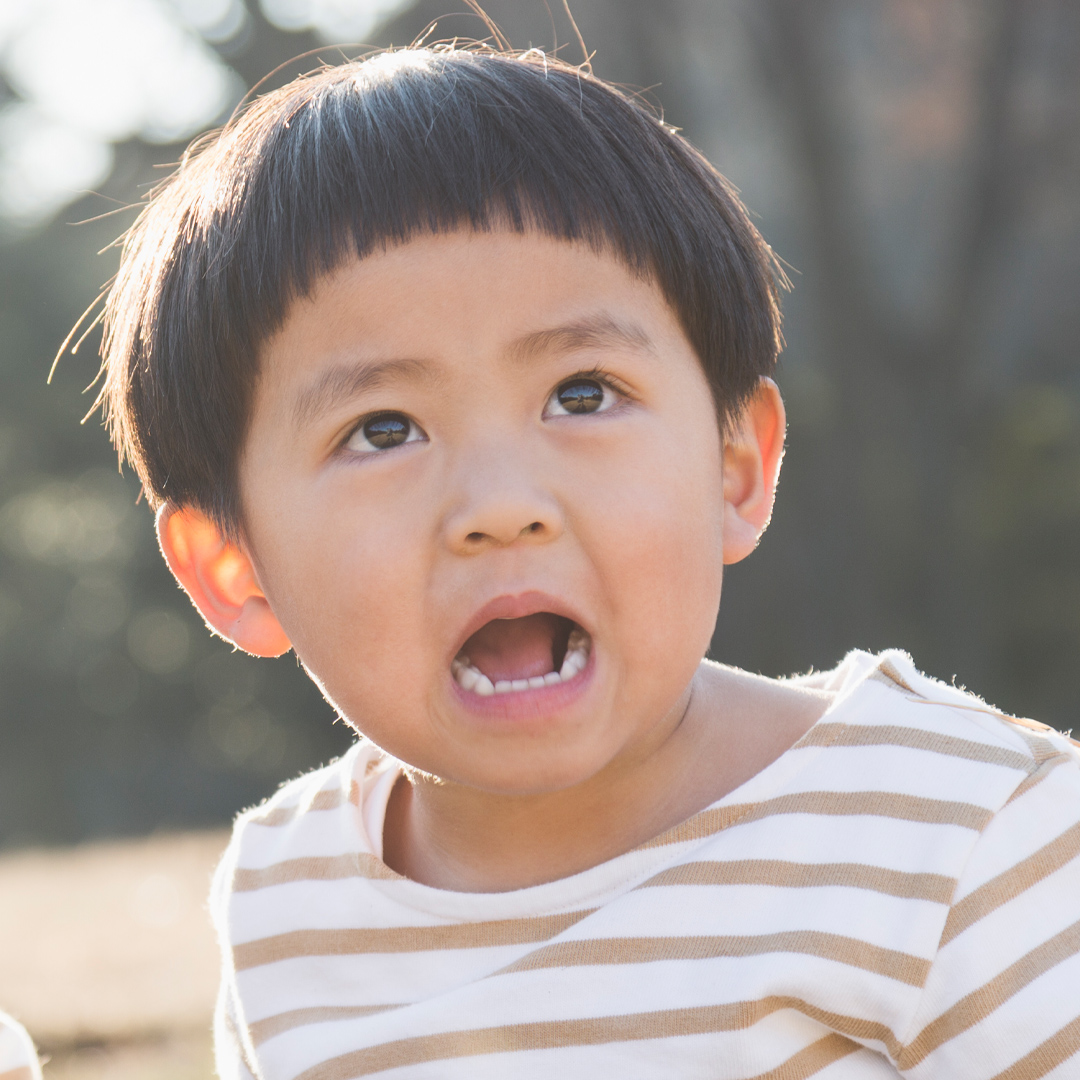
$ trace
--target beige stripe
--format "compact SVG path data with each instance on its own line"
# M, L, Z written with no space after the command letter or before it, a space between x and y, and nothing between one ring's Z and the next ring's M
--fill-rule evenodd
M725 862L700 861L680 864L643 883L641 887L679 885L724 885L745 884L784 887L809 887L842 886L867 889L904 898L928 900L948 904L956 884L956 879L932 873L909 873L871 865L850 863L809 864L772 860L742 860ZM283 861L261 869L236 869L232 891L241 892L298 881L326 881L357 877L369 879L400 880L400 876L372 855L360 853L338 856L301 858Z
M898 687L911 694L921 697L918 693L903 677L899 671L888 659L881 661L868 677Z
M970 803L939 800L904 794L874 791L858 792L812 791L781 796L760 802L716 807L703 811L641 846L638 850L702 839L738 823L744 824L775 815L804 813L831 816L877 816L933 824L961 826L977 832L982 830L993 816L992 811Z
M393 871L371 853L356 852L337 856L314 856L285 860L263 868L236 868L232 886L234 892L252 891L271 886L301 881L327 881L354 878L385 880L403 880L401 876Z
M1039 764L1037 769L1021 782L1006 801L1006 805L1021 797L1044 780L1050 773L1060 765L1073 762L1074 758L1066 752L1059 752Z
M911 700L915 703L981 713L993 717L1014 727L1023 728L1039 733L1049 732L1059 734L1057 730L1048 725L1025 718L1016 717L989 706L953 701L942 701L921 696ZM1024 738L1024 733L1018 730L1017 734Z
M566 1048L714 1033L748 1028L777 1008L759 1008L765 1002L741 1003L582 1019L528 1023L441 1033L404 1039L362 1049L322 1062L299 1075L293 1080L351 1080L385 1070L431 1062L497 1053ZM810 1076L812 1072L792 1073L791 1078ZM770 1003L790 999L766 999Z
M806 734L800 745L810 746L825 745L853 747L896 746L915 749L985 763L998 765L1031 773L1037 767L1030 756L1007 748L899 725L884 725L878 726L819 723ZM833 733L832 728L841 729Z
M716 1007L718 1017L725 1017L723 1025L709 1030L727 1030L750 1027L776 1012L784 1010L797 1011L828 1028L863 1042L879 1042L893 1058L900 1052L901 1043L890 1028L880 1022L828 1011L799 998L790 996L771 996L762 999L731 1003ZM368 1006L318 1007L294 1010L250 1024L253 1041L258 1045L275 1035L305 1024L364 1017L404 1007L402 1003Z
M1080 822L1028 857L976 889L957 903L950 912L940 942L942 947L979 920L1018 896L1076 858L1080 853Z
M1016 732L1029 748L1036 762L1042 764L1062 751L1041 733L1032 734L1027 731L1020 730Z
M752 956L781 952L811 955L866 970L918 987L922 986L929 971L930 961L913 955L885 948L854 938L819 931L800 930L758 935L686 936L587 939L557 942L537 949L493 974L499 975L549 968L594 965L632 964Z
M277 1035L300 1026L311 1024L362 1018L402 1007L395 1004L365 1006L322 1006L297 1009L277 1014L249 1024L249 1029L253 1042L257 1046Z
M34 1080L35 1075L30 1066L18 1066L17 1068L0 1073L0 1080Z
M1080 922L1076 922L1038 947L1030 951L991 980L967 995L921 1030L914 1040L905 1047L898 1056L898 1065L903 1070L914 1067L940 1046L990 1015L1026 986L1061 963L1080 952Z
M643 883L642 887L696 885L712 886L737 885L760 885L790 888L809 887L845 887L865 889L907 899L917 899L946 904L950 902L957 883L955 878L933 873L911 873L861 863L801 863L779 860L733 860L729 861L699 861L680 864L664 871Z
M309 802L288 806L271 808L249 819L250 823L268 827L278 827L289 823L302 813L338 809L347 801L347 794L341 787L320 790Z
M750 1079L751 1080L803 1080L819 1072L827 1066L862 1048L857 1044L836 1033L832 1033L805 1048L775 1068Z
M425 926L347 929L311 929L294 931L233 946L234 967L239 971L266 964L299 957L400 953L480 948L525 944L547 941L592 913L593 908L543 917Z
M745 1002L732 1007L741 1008L749 1019L743 1026L748 1027L774 1012L783 1009L791 1009L799 1012L840 1034L848 1036L862 1043L878 1041L893 1058L900 1052L901 1043L889 1027L877 1021L827 1011L798 998L777 996L766 998L756 1002Z
M992 1080L1037 1080L1080 1052L1080 1017L1072 1021L1025 1056L1006 1069L996 1075Z
M1039 733L1053 732L1057 730L1048 725L1028 718L1012 716L996 710L986 710L1014 726L1021 727Z

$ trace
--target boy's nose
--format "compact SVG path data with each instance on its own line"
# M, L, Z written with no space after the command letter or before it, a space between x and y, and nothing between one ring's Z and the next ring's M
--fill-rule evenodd
M563 532L563 514L555 499L527 483L513 483L511 477L501 476L502 483L492 483L496 478L489 474L483 484L478 476L445 522L447 543L456 553L470 555L492 548L506 547L515 544L547 543L557 538Z

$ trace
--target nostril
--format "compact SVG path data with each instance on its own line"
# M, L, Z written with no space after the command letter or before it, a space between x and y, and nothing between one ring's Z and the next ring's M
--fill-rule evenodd
M511 544L524 537L540 534L548 534L550 530L548 525L541 521L534 521L519 530L517 534L476 530L468 532L464 538L464 542L471 550L490 542L498 545Z

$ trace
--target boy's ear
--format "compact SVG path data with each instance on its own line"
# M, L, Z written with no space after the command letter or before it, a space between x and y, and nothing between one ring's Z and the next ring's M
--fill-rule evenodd
M245 552L225 537L215 523L200 511L190 508L179 508L166 504L159 509L156 519L157 535L162 552L172 572L211 628L240 649L257 656L278 656L291 649L291 643L273 612L258 583L253 565Z
M753 551L770 520L783 452L787 416L778 388L773 380L762 377L756 391L737 418L732 421L730 431L724 438L723 467L724 518L723 523L723 560L725 564L737 563Z

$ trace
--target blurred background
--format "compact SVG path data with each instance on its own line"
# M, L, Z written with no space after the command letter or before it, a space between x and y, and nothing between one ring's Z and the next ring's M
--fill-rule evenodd
M790 410L790 442L775 519L757 554L729 572L712 655L769 675L834 665L849 648L905 647L927 673L971 687L999 706L1068 729L1076 722L1080 632L1080 4L1057 0L574 0L573 9L598 74L646 94L737 186L792 278L779 380ZM197 910L222 833L234 811L270 793L278 782L342 752L351 739L292 658L256 662L211 639L164 569L132 475L121 474L84 390L97 371L95 333L44 382L60 342L117 267L116 239L191 137L222 122L246 92L271 71L267 86L374 46L487 34L461 0L0 0L0 853L0 1006L21 1012L55 1058L47 1076L120 1076L209 1076L204 1019L213 985L212 951L185 950L195 968L182 977L158 959L148 979L188 987L183 1007L158 1006L135 970L154 949L111 978L132 989L131 1022L27 989L39 947L19 922L48 909L42 940L73 933L93 908L103 935L206 933ZM488 0L484 7L517 48L542 47L576 63L582 54L560 0ZM34 900L36 889L88 899L79 918ZM107 1056L122 1044L134 1065Z

